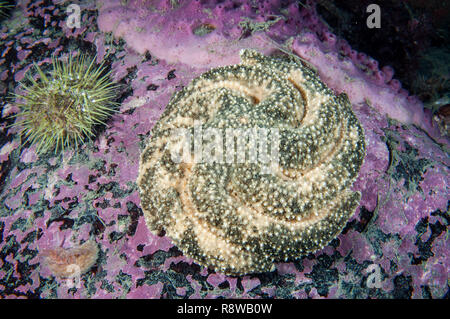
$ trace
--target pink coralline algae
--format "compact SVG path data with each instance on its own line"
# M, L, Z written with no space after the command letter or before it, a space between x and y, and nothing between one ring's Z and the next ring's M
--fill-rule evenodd
M128 45L141 55L148 51L157 57L172 63L180 62L198 67L203 66L209 67L228 64L231 58L238 62L237 56L241 47L265 48L268 40L261 34L255 38L252 33L257 30L267 30L267 35L274 35L272 25L276 26L276 34L285 38L295 35L305 25L306 19L301 22L297 4L291 2L287 5L283 6L280 0L270 1L226 1L219 3L215 1L154 1L150 4L144 0L134 0L125 2L118 0L103 0L99 2L99 13L98 24L101 31L106 32L112 32L115 36L124 38ZM310 19L312 24L315 16Z
M69 28L64 24L67 2L44 7L44 2L32 2L23 0L0 28L0 74L7 85L0 85L2 114L0 125L0 162L2 169L0 180L0 297L83 298L271 298L441 298L449 295L448 275L450 267L448 227L449 143L420 101L408 93L395 78L394 70L355 50L344 40L333 34L317 15L313 0L302 6L293 1L185 1L127 1L104 0L82 6L81 29ZM139 155L172 94L210 67L238 63L241 48L255 48L266 54L283 51L300 57L315 69L323 81L338 94L345 92L351 101L353 111L364 128L366 156L352 190L361 192L360 205L339 236L319 252L278 264L273 272L240 276L228 276L204 267L185 257L163 232L151 233L146 226L135 181L138 175ZM97 55L97 61L111 67L111 80L122 84L118 92L120 109L98 132L97 137L77 150L68 150L58 155L49 154L37 155L33 146L21 146L9 116L17 111L12 101L3 99L34 62L42 68L48 67L52 55L68 55L74 46ZM45 263L45 253L54 248L68 249L90 241L98 247L98 255L93 266L80 275L80 285L68 286L66 280L52 273Z

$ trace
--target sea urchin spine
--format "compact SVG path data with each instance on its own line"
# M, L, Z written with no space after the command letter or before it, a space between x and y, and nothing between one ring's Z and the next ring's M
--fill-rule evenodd
M29 72L27 78L29 85L21 83L22 93L14 95L21 112L15 116L19 119L12 125L21 127L20 135L33 144L37 144L37 152L42 153L54 149L55 153L59 150L74 146L76 147L87 138L91 138L94 134L94 125L102 124L114 111L117 104L113 101L117 86L109 80L109 72L105 72L103 65L95 67L95 58L90 59L83 55L75 57L70 56L66 62L62 62L52 57L52 72L48 76L35 63L35 68L40 78L36 81Z
M3 9L6 9L14 7L13 5L8 3L8 1L0 1L0 17L6 17L7 15L6 11Z

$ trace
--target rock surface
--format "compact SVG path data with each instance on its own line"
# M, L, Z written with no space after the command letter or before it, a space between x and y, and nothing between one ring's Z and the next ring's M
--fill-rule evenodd
M381 68L368 57L356 52L326 29L315 12L312 1L309 8L287 7L299 19L294 24L281 18L274 24L272 16L255 15L236 28L237 32L223 35L219 25L208 36L235 41L236 48L257 47L258 39L272 39L266 51L279 48L297 54L314 66L324 82L338 94L346 91L355 114L365 130L366 157L352 189L362 193L360 204L340 235L321 251L287 262L278 263L272 272L237 277L227 276L200 266L184 256L163 233L153 235L146 227L135 180L138 176L139 154L143 150L151 129L160 117L172 94L213 65L164 59L164 55L139 51L132 42L113 39L97 29L95 4L82 5L81 28L67 28L65 19L67 3L45 7L43 2L19 1L18 9L0 28L0 78L8 85L0 87L5 95L35 62L42 67L47 66L52 54L65 55L75 48L97 55L97 60L110 59L113 80L125 85L118 93L121 111L110 119L94 141L86 144L77 151L67 151L62 154L37 156L34 146L21 147L15 129L7 129L7 116L18 111L2 97L2 136L0 148L1 175L0 238L0 296L6 298L24 297L95 298L213 298L217 297L286 298L432 298L448 297L449 251L448 223L449 141L443 138L420 102L403 90L388 68ZM79 285L67 285L67 279L60 279L45 266L43 250L78 247L90 239L98 244L98 258L91 270L81 274ZM232 49L228 52L208 52L211 61L221 65L238 63L238 57ZM114 13L100 9L99 22ZM129 29L133 36L139 39L140 29ZM152 36L167 35L167 31L153 31ZM133 13L127 21L132 24L137 15ZM166 23L168 29L182 22ZM206 54L201 45L197 54ZM165 42L161 36L159 44L163 47ZM104 5L117 2L104 0ZM150 14L142 9L141 16Z

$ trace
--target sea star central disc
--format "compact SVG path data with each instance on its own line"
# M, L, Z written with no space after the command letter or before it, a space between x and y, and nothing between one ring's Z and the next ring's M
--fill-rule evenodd
M253 50L242 50L241 55L242 64L216 68L203 74L173 96L161 118L152 131L152 136L141 157L138 181L142 206L148 227L155 232L163 230L186 255L201 264L228 274L238 275L272 270L275 262L289 259L322 248L340 232L359 204L360 194L349 190L359 171L365 152L363 129L352 111L350 102L345 94L337 96L321 81L315 73L293 58L266 57Z

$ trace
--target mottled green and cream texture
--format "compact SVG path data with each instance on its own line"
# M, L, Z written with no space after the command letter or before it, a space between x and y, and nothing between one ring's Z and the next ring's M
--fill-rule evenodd
M141 157L138 181L142 206L148 227L155 232L163 230L184 253L200 264L228 274L239 275L273 270L275 262L292 259L321 248L338 235L359 204L360 193L349 190L357 176L365 155L364 131L352 111L350 102L345 94L337 96L303 63L292 57L266 57L253 50L242 50L240 64L212 69L195 79L186 87L173 96L160 120L153 129L151 138ZM227 129L267 129L278 133L278 159L265 166L271 168L269 173L263 170L263 165L246 154L245 161L174 161L171 152L173 132L179 129L189 130L194 137L194 127L200 123L203 130L214 128L224 132L223 141ZM224 143L223 153L236 153L236 143ZM202 143L206 145L211 142L204 137ZM196 143L190 143L193 155Z

